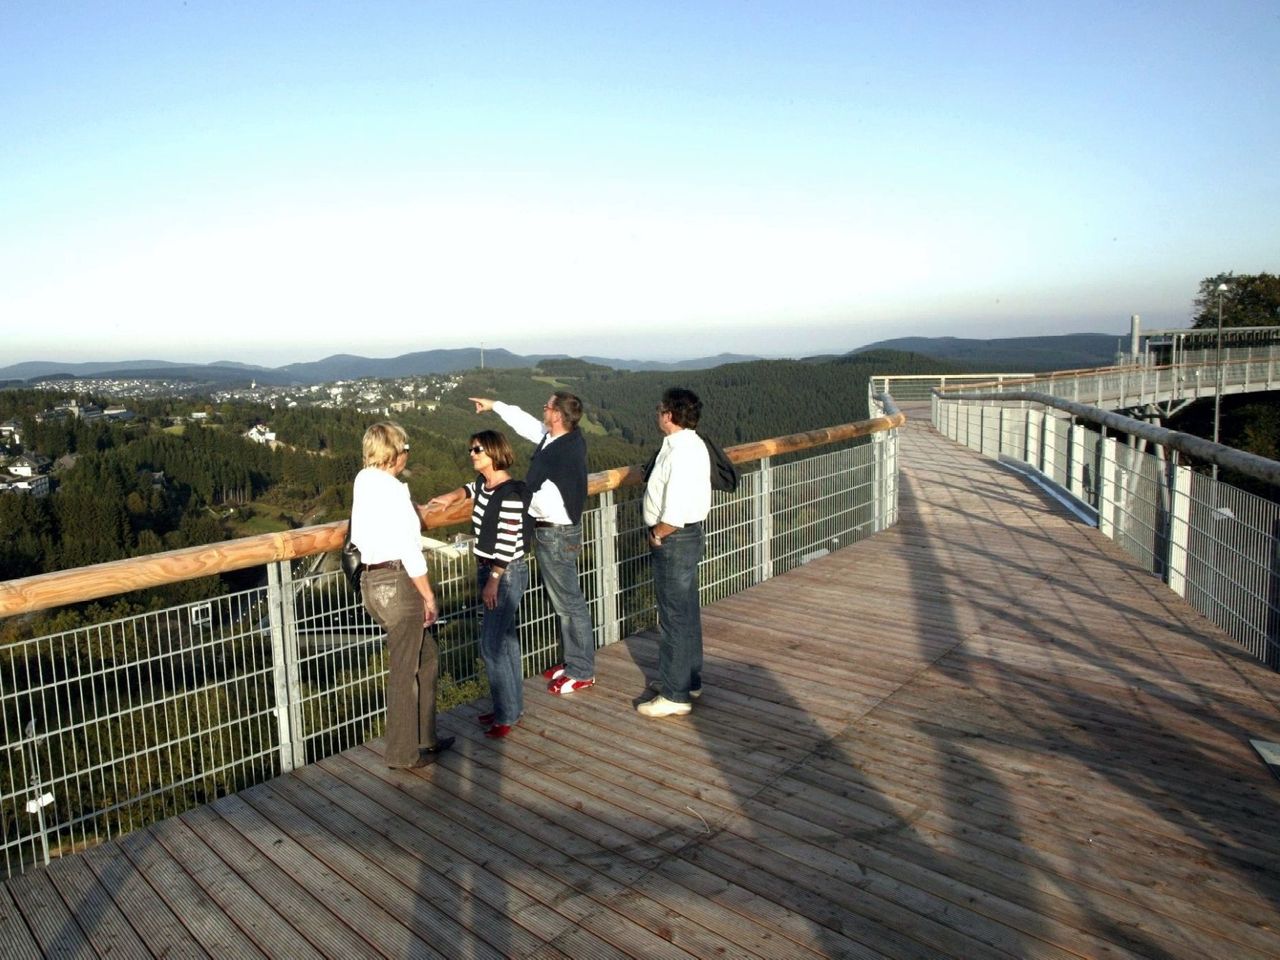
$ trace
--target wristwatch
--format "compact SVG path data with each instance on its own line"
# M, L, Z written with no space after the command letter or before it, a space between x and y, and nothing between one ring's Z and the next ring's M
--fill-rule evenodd
M502 576L502 572L494 570L491 570L491 579L496 580L500 580Z

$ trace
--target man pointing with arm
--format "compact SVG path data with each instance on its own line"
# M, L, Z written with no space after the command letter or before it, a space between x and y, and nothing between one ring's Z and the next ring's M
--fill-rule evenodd
M582 411L581 400L569 392L556 391L543 406L541 421L514 405L486 398L472 397L477 414L493 410L512 431L536 445L525 481L532 494L529 513L534 520L537 567L560 625L565 662L544 671L550 694L567 695L593 686L595 644L590 614L579 583L577 565L582 546L581 521L587 490L586 442L578 426Z

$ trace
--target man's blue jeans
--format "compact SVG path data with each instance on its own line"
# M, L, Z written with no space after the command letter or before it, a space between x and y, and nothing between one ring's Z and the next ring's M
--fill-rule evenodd
M660 626L659 679L662 696L675 703L690 703L690 690L700 690L702 685L703 650L698 585L698 565L703 553L703 535L700 525L691 525L679 529L663 538L662 546L651 548L651 559Z
M528 568L525 559L518 559L507 566L499 583L496 607L492 610L484 608L481 600L483 619L480 641L480 651L487 673L496 724L514 725L523 712L523 681L520 644L517 632L519 605L528 582ZM477 592L482 592L490 577L490 565L484 561L477 565Z
M582 546L581 524L539 527L535 531L537 563L546 592L558 618L563 646L565 671L569 677L581 680L594 679L595 644L590 613L581 589L578 573L578 561Z

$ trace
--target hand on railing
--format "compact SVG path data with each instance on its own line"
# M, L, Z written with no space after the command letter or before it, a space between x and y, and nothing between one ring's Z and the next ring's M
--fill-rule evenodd
M470 510L465 497L459 495L457 490L431 498L426 504L414 504L423 529L446 527L467 521L470 516Z

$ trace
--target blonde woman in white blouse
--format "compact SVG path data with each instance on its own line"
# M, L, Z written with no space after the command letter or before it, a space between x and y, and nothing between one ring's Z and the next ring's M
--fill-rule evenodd
M436 688L438 653L434 639L426 628L435 621L438 611L421 546L419 517L411 501L407 486L398 479L408 460L409 446L404 429L392 422L378 422L367 429L362 440L364 466L354 481L350 539L360 550L364 566L361 585L365 608L386 632L387 658L385 760L389 767L401 769L424 767L452 745L455 739L436 737Z

